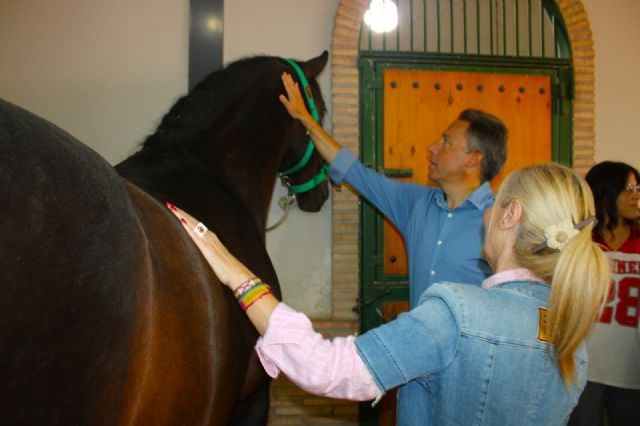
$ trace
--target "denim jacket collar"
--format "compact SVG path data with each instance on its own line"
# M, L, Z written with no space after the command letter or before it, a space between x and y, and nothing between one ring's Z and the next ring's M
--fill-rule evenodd
M497 284L487 291L497 290L512 291L523 294L523 295L544 301L548 301L551 289L550 285L542 281L508 281Z

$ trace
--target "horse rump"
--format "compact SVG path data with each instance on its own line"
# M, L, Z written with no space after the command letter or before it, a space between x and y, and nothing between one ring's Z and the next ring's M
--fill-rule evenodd
M0 99L0 175L2 214L0 224L0 414L13 424L95 424L97 412L107 416L119 412L126 376L136 301L136 288L124 284L142 267L134 258L143 250L133 211L117 175L109 164L93 151L47 121Z

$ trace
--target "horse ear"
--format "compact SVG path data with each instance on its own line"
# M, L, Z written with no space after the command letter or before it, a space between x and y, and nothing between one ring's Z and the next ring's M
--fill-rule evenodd
M328 51L324 50L320 55L305 62L299 64L305 73L308 77L315 78L324 68L327 62L328 58Z

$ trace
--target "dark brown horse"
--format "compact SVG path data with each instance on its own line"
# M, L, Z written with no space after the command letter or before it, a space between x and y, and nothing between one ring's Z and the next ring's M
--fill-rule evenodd
M309 141L304 128L287 114L276 97L283 92L280 76L285 70L296 76L290 64L278 58L256 57L236 62L213 74L176 103L137 153L114 168L90 149L45 120L0 99L0 397L0 423L9 424L100 425L104 424L191 425L265 424L268 410L268 380L252 351L257 335L229 291L220 284L175 217L163 206L167 199L191 213L215 231L232 252L280 293L277 278L265 248L265 222L277 172L293 167L303 155ZM327 61L326 51L321 56L299 64L309 81L319 111L325 111L315 78ZM328 196L328 184L324 182L297 197L299 208L316 212ZM309 181L323 166L316 151L306 165L289 177L294 184Z

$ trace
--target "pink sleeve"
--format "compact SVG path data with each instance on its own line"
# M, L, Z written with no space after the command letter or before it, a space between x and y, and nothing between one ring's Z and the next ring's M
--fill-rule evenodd
M342 338L335 338L331 341L325 339L318 333L313 330L311 322L304 314L297 312L281 302L271 314L265 335L259 339L256 345L256 351L266 372L274 379L282 372L293 382L302 389L313 394L330 397L361 401L377 399L383 395L356 350L353 336Z

